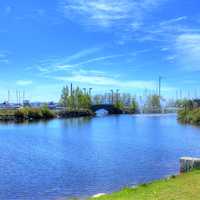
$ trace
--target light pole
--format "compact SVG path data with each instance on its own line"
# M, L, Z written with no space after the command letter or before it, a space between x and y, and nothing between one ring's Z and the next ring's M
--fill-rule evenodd
M117 89L116 92L116 102L118 105L118 99L119 89Z
M86 96L86 88L83 88L84 93Z
M92 89L94 88L89 88L89 94L91 105L93 103L92 94Z
M161 98L161 82L163 78L164 77L159 76L159 98Z
M91 97L92 89L94 88L89 88L89 94Z
M111 104L115 103L114 102L114 91L113 90L109 90L111 91L111 100L112 100Z

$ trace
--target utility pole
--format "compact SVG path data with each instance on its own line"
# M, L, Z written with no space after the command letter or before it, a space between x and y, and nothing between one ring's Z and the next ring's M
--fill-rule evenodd
M182 89L180 89L180 99L182 99Z
M25 97L25 91L23 91L23 100L22 104L24 107Z
M114 91L112 89L111 92L112 104L114 104Z
M190 90L188 90L188 99L190 99Z
M18 94L19 94L19 104L21 104L21 95L20 90Z
M72 95L73 91L73 87L72 82L70 86L70 90L71 98L73 94Z
M10 91L8 89L8 101L7 99L9 105L10 101Z
M70 91L72 102L72 108L73 110L75 106L74 105L74 99L73 88L73 84L71 83L70 87Z
M83 88L84 94L85 96L86 94L86 88Z
M16 95L17 105L18 103L18 91L16 89Z
M89 96L92 104L93 99L92 96L92 89L94 88L89 88Z
M178 100L178 91L176 89L176 100Z
M119 98L118 93L119 95L119 89L117 89L116 92L116 102L118 105Z
M23 104L25 100L25 91L23 91Z
M90 97L92 93L92 89L94 88L89 88L89 95Z
M159 76L159 98L161 98L161 86L162 78L163 77Z

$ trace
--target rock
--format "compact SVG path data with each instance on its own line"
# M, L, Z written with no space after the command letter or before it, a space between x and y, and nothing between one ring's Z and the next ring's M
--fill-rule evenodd
M101 193L94 195L93 198L96 198L106 195L105 193Z
M194 169L200 169L200 158L185 157L181 157L183 158L180 158L180 171L183 173L189 172L193 170Z

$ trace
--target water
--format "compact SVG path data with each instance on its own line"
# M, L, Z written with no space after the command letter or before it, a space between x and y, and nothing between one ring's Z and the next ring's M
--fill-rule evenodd
M115 191L125 186L130 186L175 174L179 172L179 158L182 156L200 156L200 128L181 125L176 122L176 116L167 115L165 116L134 116L123 115L119 116L111 116L89 119L85 118L79 119L54 120L47 123L41 122L41 123L17 125L12 124L8 125L0 124L0 200L56 200L65 197L86 197L98 193L102 193Z

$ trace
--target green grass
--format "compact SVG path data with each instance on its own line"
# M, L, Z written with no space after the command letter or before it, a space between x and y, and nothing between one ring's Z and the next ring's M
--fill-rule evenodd
M0 116L6 116L4 115L14 116L16 110L12 109L6 109L8 110L0 109Z
M11 120L21 121L28 120L46 120L55 118L57 115L55 111L50 110L47 106L44 106L40 108L31 108L27 107L18 109L1 109L0 112L0 120L4 121Z
M169 179L156 181L152 183L139 186L135 189L131 188L127 188L122 190L123 191L118 192L108 195L102 196L98 198L91 198L88 200L200 200L200 171L195 171L175 177Z
M194 109L183 109L178 112L178 120L182 123L186 123L196 125L200 125L200 108L196 108Z

